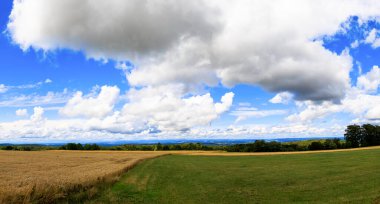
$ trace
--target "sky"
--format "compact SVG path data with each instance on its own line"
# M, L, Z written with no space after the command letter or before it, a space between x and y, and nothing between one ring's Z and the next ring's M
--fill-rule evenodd
M269 1L253 0L154 0L94 0L88 1L66 0L7 0L0 2L0 142L89 142L129 140L191 139L256 139L322 137L342 137L347 125L369 123L376 124L380 123L380 57L380 3L375 0L320 0L273 0Z

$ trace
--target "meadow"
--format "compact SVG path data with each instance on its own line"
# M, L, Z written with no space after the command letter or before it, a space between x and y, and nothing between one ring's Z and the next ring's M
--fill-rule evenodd
M145 161L128 172L114 185L103 190L96 199L87 203L380 203L380 148L368 148L355 151L338 151L291 154L250 153L257 156L236 156L240 153L194 153L194 155L172 155Z
M112 183L118 180L120 175L135 165L142 160L157 157L166 153L160 152L120 152L94 151L90 152L86 151L0 151L0 203L50 203L64 200L69 198L72 194L88 198L96 194L98 186Z

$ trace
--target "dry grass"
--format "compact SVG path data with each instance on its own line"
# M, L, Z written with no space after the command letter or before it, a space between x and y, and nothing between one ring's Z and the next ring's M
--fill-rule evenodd
M0 203L29 203L33 202L44 203L50 203L65 198L70 194L86 191L86 194L96 194L96 190L94 187L101 183L110 183L116 181L121 174L131 168L142 160L167 154L167 152L129 152L99 151L95 152L75 151L40 151L32 152L10 151L0 151Z

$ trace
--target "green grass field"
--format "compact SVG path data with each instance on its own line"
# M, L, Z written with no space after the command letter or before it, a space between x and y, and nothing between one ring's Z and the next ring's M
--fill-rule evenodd
M111 187L106 189L92 202L97 203L380 203L380 149L369 150L291 155L256 156L200 156L172 155L146 161L142 163L123 176L120 181Z

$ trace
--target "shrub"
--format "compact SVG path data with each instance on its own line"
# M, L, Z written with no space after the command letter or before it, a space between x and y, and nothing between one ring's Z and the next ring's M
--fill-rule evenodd
M309 150L322 150L324 149L324 145L320 142L318 141L314 141L316 142L312 142L308 147Z

